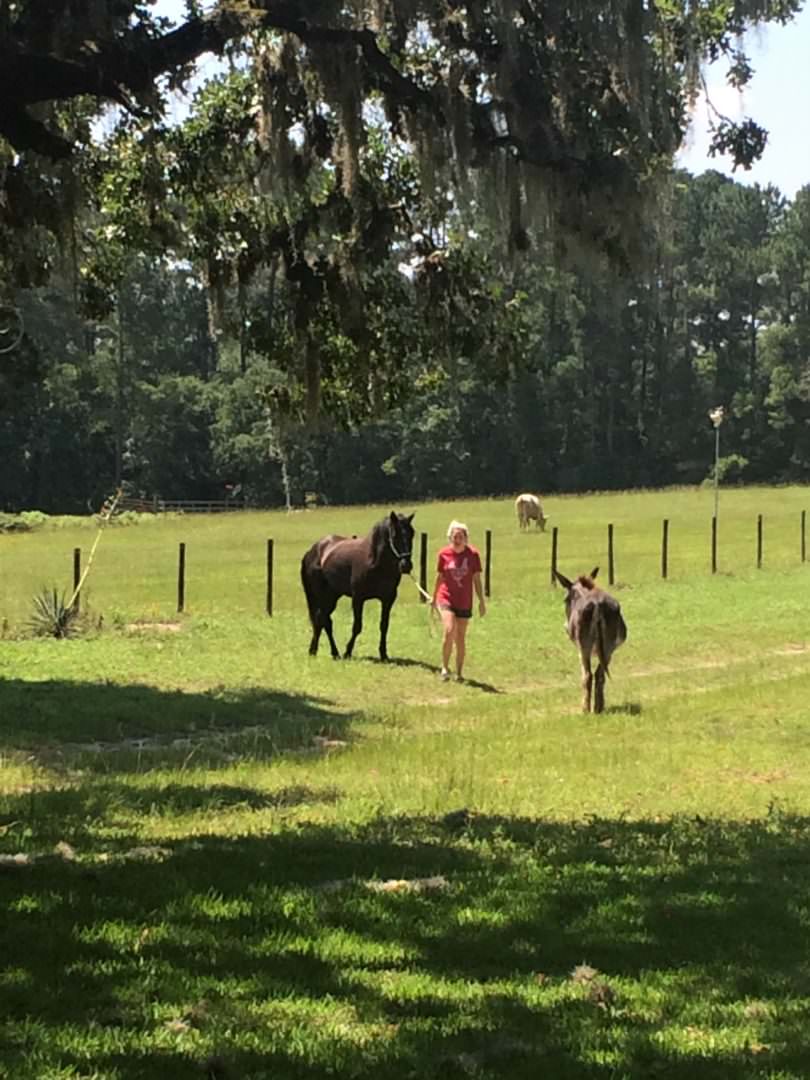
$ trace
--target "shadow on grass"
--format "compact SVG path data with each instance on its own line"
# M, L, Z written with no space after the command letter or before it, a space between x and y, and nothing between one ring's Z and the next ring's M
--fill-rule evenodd
M609 706L604 709L604 715L620 715L641 716L643 709L641 703L635 702L627 702L621 704Z
M86 853L123 851L140 843L133 831L127 832L137 816L148 816L153 822L193 814L207 816L248 811L281 810L302 806L335 805L342 795L334 786L289 785L268 793L250 787L231 784L159 783L137 786L101 776L91 782L29 792L26 796L26 823L36 829L45 851L63 840ZM12 813L7 817L4 811L9 799L0 795L0 827L5 825L12 839L19 819ZM97 834L101 822L106 822L115 838L100 842Z
M124 771L191 761L195 765L228 763L236 755L264 760L282 752L313 750L315 735L348 741L356 714L338 711L324 698L258 689L204 693L166 692L147 686L73 682L0 680L0 752L23 752L52 767L80 762L83 768Z
M491 684L465 677L464 680L464 685L470 688L476 689L486 693L495 694L501 694L505 692Z
M173 846L162 863L45 863L1 872L4 1026L0 1073L14 1079L92 1065L97 1075L128 1079L213 1075L251 1080L277 1077L319 1080L328 1076L560 1078L564 1080L663 1077L674 1080L805 1075L810 1042L804 1021L810 989L810 920L806 917L810 874L810 819L781 817L742 823L677 818L663 823L592 819L583 824L472 815L460 834L434 818L381 817L363 826L301 826L267 837L200 838ZM7 814L24 820L28 804L24 795L6 805Z
M403 657L389 657L389 659L384 661L377 656L363 656L355 658L361 662L374 664L387 667L418 668L433 673L439 673L441 669L439 666L424 661Z
M376 657L361 657L362 661L386 666L411 668L412 667L420 668L437 675L442 671L440 666L422 661L406 658L395 658L383 661ZM465 677L464 684L469 687L489 693L500 694L505 692L493 685Z

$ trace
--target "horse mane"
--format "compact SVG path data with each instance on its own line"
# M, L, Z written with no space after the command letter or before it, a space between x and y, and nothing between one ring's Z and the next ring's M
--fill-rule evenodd
M369 542L371 554L371 565L377 567L389 543L390 535L390 519L387 515L373 526L369 535Z

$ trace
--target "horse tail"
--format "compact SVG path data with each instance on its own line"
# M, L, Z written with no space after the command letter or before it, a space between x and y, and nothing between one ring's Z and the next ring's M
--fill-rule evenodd
M311 624L314 630L316 627L316 614L318 610L318 603L310 579L313 568L312 563L313 558L317 553L313 546L303 557L301 563L301 579L306 598Z
M596 645L599 662L605 673L609 678L609 656L606 649L605 636L604 616L601 605L596 603L594 617L595 619Z

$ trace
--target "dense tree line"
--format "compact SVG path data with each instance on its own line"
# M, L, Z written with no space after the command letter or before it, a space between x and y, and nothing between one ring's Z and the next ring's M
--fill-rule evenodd
M721 468L726 478L756 481L806 478L810 467L810 187L788 202L775 189L741 185L712 171L696 178L676 172L663 196L654 257L640 272L620 274L599 258L562 269L552 247L504 262L487 214L437 212L414 195L411 221L418 251L405 265L397 255L358 270L363 301L353 336L324 295L307 312L307 332L319 356L316 389L299 333L300 285L271 264L215 288L193 261L173 261L150 253L131 258L95 321L81 313L70 272L18 295L27 333L21 347L4 359L0 443L3 462L0 497L3 507L82 511L123 479L135 490L170 498L224 497L226 484L240 484L247 499L260 506L302 502L309 491L336 503L537 489L543 492L701 481L711 470L713 445L708 409L720 403L726 407ZM412 162L366 162L407 198Z
M744 188L713 173L697 179L671 172L704 62L720 62L736 87L750 80L743 33L749 26L792 18L799 0L667 0L666 4L431 0L378 0L372 5L292 0L221 0L205 12L196 0L176 27L138 0L20 0L0 10L0 320L10 311L25 333L18 346L0 321L0 500L7 508L85 509L121 483L162 497L215 497L236 484L253 503L300 502L309 491L336 502L536 488L546 490L665 483L706 474L707 408L722 402L729 410L723 470L753 479L801 475L804 459L804 192L789 206L776 191ZM751 118L736 123L715 113L711 141L745 167L761 153L766 135ZM165 122L171 89L185 85L204 51L222 58L180 123ZM94 124L109 101L117 105L103 138Z

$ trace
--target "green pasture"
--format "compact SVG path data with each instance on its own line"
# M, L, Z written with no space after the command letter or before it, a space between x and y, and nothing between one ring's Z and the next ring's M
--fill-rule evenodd
M90 606L108 617L167 618L176 612L178 545L186 544L186 608L190 614L204 617L261 614L265 608L267 539L274 540L275 589L274 603L277 613L300 615L302 602L298 571L301 555L314 540L328 532L363 535L390 507L340 507L303 511L157 517L142 516L139 524L123 528L112 525L104 534L86 591ZM714 505L712 489L684 488L630 495L623 493L550 497L543 502L551 518L546 532L519 536L511 498L396 507L405 512L415 511L414 528L430 537L430 567L452 516L465 521L483 554L486 529L492 532L493 600L511 601L520 594L534 601L549 579L552 526L558 527L558 561L563 572L576 573L600 563L605 580L608 568L608 523L614 526L615 573L618 583L634 587L661 581L662 521L669 519L668 581L683 585L707 578L711 569L711 520ZM801 512L809 508L810 496L804 487L730 489L721 492L718 537L718 572L746 578L756 567L758 514L763 516L763 569L798 570L801 560ZM32 595L45 585L72 590L73 548L80 547L85 561L96 534L95 520L62 518L55 529L0 536L3 572L0 582L0 613L11 625L26 621ZM416 590L404 582L399 604L416 603Z
M579 713L578 663L563 633L562 591L549 586L551 532L519 534L509 499L400 507L430 539L430 567L451 516L467 521L475 544L492 530L492 593L488 615L470 626L466 684L440 683L438 634L413 585L404 579L389 634L390 665L376 661L378 604L368 604L364 631L351 662L307 657L309 630L297 569L305 547L326 532L363 533L389 508L369 507L160 519L105 530L84 593L88 632L74 641L34 640L25 634L33 596L45 585L71 591L73 547L88 553L97 531L90 521L0 537L0 1073L11 1080L56 1080L401 1078L804 1078L810 1073L810 565L800 563L800 520L807 488L759 488L721 492L718 574L710 574L711 490L549 497L545 505L559 531L559 567L570 576L600 565L607 580L607 524L614 526L617 595L628 623L629 641L616 655L601 718ZM275 540L274 616L264 613L266 539ZM177 543L186 543L186 612L176 614ZM669 578L661 580L661 519L670 519ZM336 637L344 645L351 617L345 599L337 610ZM756 569L757 515L764 520L764 567Z

